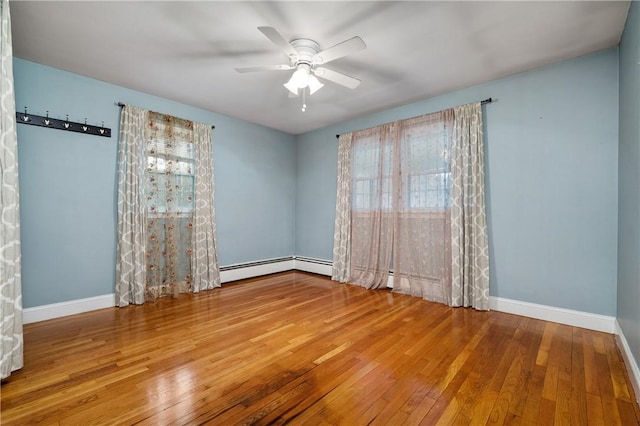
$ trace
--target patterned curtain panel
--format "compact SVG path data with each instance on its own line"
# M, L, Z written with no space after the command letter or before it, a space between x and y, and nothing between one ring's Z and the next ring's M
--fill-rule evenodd
M146 300L152 300L167 295L176 295L190 291L192 280L191 260L192 256L192 233L194 218L194 189L195 159L193 139L193 122L171 116L149 112L146 152L145 187L146 237Z
M193 142L195 153L195 213L193 222L192 255L192 267L193 273L192 292L220 287L221 284L217 254L215 217L214 206L214 193L211 130L210 126L200 123L194 123Z
M4 379L23 366L23 332L21 282L21 259L17 144L12 54L11 27L9 4L8 0L0 0L1 21L0 26L0 196L0 325L1 330L0 341L0 378Z
M212 158L210 126L125 105L121 115L119 158L119 233L116 292L118 306L125 306L131 303L140 304L164 296L210 289L221 286L216 248Z
M451 163L452 186L451 223L452 274L452 285L451 306L471 306L479 310L489 310L489 265L488 242L485 209L483 137L481 103L473 103L454 108L455 121Z
M333 255L332 272L332 280L340 282L347 282L350 275L351 227L351 170L352 134L340 135L338 142L338 159L337 192Z
M116 280L115 289L117 306L126 306L130 304L142 304L145 300L145 290L147 263L145 257L145 250L146 240L145 233L144 174L146 163L146 137L147 111L127 105L122 108L120 124L118 155L118 238L116 264Z
M426 299L431 301L448 304L451 292L450 219L449 211L451 178L449 168L450 149L453 130L453 109L422 116L400 122L401 130L396 150L400 172L397 176L394 209L395 218L393 270L393 291Z

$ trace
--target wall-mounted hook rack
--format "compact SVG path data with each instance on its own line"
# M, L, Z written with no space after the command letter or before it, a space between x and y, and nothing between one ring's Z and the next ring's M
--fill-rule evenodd
M56 129L107 137L111 137L111 129L104 127L104 120L101 126L94 126L87 124L87 119L85 118L84 123L70 122L67 114L65 120L55 119L49 117L49 111L47 111L46 116L32 115L27 112L27 107L25 107L24 112L16 112L16 119L18 123L52 128Z

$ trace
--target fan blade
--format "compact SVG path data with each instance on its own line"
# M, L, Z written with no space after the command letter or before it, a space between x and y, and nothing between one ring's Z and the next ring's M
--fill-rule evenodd
M354 89L360 85L361 81L357 79L341 73L328 69L320 67L311 70L316 76L333 82L349 88Z
M257 28L270 40L285 53L290 57L297 57L297 52L291 45L275 28L266 26L262 26Z
M235 68L238 73L243 73L263 71L278 70L290 70L295 67L288 65L268 65L264 66L245 67Z
M356 36L333 46L318 53L312 57L312 62L316 64L324 64L342 57L354 52L365 49L366 45L362 39Z

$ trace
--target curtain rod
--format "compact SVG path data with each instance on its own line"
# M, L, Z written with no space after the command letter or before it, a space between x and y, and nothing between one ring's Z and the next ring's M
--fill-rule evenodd
M123 102L119 102L118 101L117 106L121 107L121 108L125 106L127 104L121 103ZM215 126L213 125L210 126L212 127L210 128L215 129ZM190 121L192 120L188 120L186 121Z
M485 105L493 102L493 100L491 97L481 101L480 103L481 105ZM338 134L336 134L336 138L338 138L341 136Z

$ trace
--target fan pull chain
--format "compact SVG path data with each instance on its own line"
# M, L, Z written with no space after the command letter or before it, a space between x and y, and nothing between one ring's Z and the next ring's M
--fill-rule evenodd
M307 111L306 110L306 87L304 88L302 88L302 98L303 102L301 110L303 112Z

